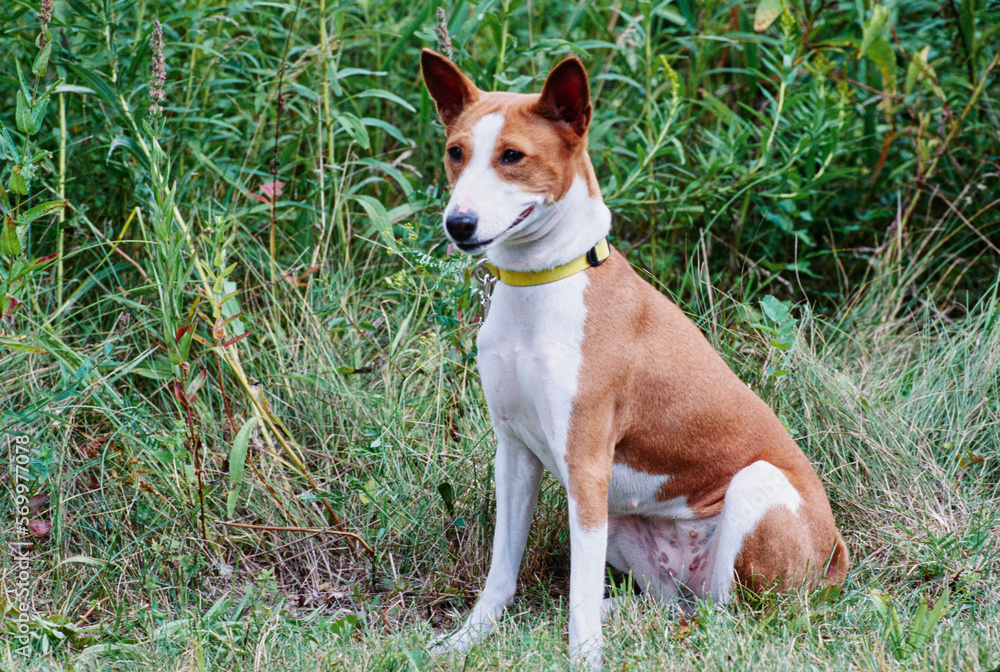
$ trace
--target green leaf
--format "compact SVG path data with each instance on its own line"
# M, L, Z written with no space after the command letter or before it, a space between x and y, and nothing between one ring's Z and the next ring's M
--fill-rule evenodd
M33 128L33 133L37 133L41 129L44 116L47 110L49 95L45 93L32 107L31 113Z
M664 18L674 24L683 27L688 25L687 19L676 10L661 4L652 11L654 15Z
M767 295L760 302L761 307L767 317L773 322L777 324L782 324L788 320L790 312L790 302L784 301L780 301L771 295Z
M197 393L204 385L207 381L208 377L208 372L206 369L202 369L200 373L195 376L190 382L185 390L185 394L189 399L193 399Z
M960 4L959 17L959 22L961 29L960 34L965 46L966 52L969 58L975 62L977 48L975 35L977 7L975 0L963 0Z
M11 255L21 255L22 249L16 225L9 217L5 216L2 224L0 224L0 254Z
M884 86L887 91L895 91L896 87L896 72L897 68L895 55L889 42L885 37L878 35L872 39L864 53L872 60L882 73L884 80Z
M776 19L781 13L783 9L782 0L761 0L758 4L755 12L753 27L755 32L761 32L767 29Z
M232 519L238 499L245 466L245 461L250 434L256 422L256 417L251 417L242 427L235 438L229 456L229 484L231 489L227 499L227 517Z
M445 482L438 485L438 491L445 505L448 514L452 516L454 509L455 493L453 487L450 483Z
M31 92L26 80L19 60L15 59L15 64L21 89L26 99L31 100Z
M107 160L109 162L116 149L120 147L126 149L128 153L134 157L140 166L147 170L150 170L150 164L146 156L129 136L119 135L113 139L108 151Z
M104 78L97 70L79 65L69 65L74 73L87 82L95 95L107 104L112 107L119 113L124 113L120 100L114 88Z
M0 345L16 350L35 353L43 354L47 352L45 349L16 341L6 338L0 338ZM3 304L0 308L0 315L4 315L9 306L8 303L13 297L4 296Z
M366 150L370 148L370 140L367 131L359 118L352 114L348 113L342 113L337 115L337 120L340 124L357 144Z
M863 37L859 52L859 59L865 54L872 43L877 37L884 37L883 33L890 11L881 5L875 5L872 9L872 13L869 19L865 24L863 28Z
M374 479L369 479L362 487L360 491L359 496L363 504L367 505L374 504L379 488L378 482Z
M231 486L238 484L241 480L245 466L245 460L248 447L249 437L252 430L257 421L256 417L252 417L243 424L235 439L229 457L229 482Z
M28 275L32 268L33 264L28 262L23 256L15 256L12 265L8 282L8 286L14 286L24 277ZM23 244L24 240L24 230L18 232L19 234L18 238L19 242Z
M37 150L26 163L29 165L33 165L37 163L43 159L51 157L51 153L47 150Z
M68 201L50 201L38 205L21 214L17 219L18 225L25 225L47 214L65 207Z
M928 61L930 46L928 45L914 55L908 66L904 89L906 95L912 94L917 82L923 81L926 87L942 100L946 100L943 92L934 80L937 76L935 69Z
M374 227L379 233L384 243L394 252L399 252L396 243L393 233L392 221L382 203L373 197L366 195L354 195L354 200L360 204L366 212Z
M54 90L55 93L67 93L92 94L96 93L93 89L86 87L75 85L60 83Z
M329 627L330 633L334 636L344 641L348 641L352 632L358 621L357 616L350 614L334 622Z
M416 109L401 97L388 91L381 89L370 89L359 94L357 97L376 97L391 101L396 103L412 113L416 113Z
M226 280L223 284L223 292L225 292L225 297L222 301L222 314L226 319L229 326L229 332L235 336L242 335L246 330L242 320L239 316L241 310L237 296L237 286L235 282Z
M55 566L56 568L69 564L78 564L91 566L100 568L108 566L117 566L113 562L82 555L75 555L66 558L58 562Z
M18 90L16 96L16 108L15 119L18 130L28 135L32 135L36 132L34 126L34 121L31 112L31 107L26 96L22 91Z
M28 194L27 184L22 174L20 165L14 165L8 186L9 190L17 194L24 196Z
M904 93L908 96L912 94L915 84L922 75L919 60L919 52L910 62L907 68L907 72L904 87Z
M53 40L49 40L44 48L40 51L35 60L31 71L38 77L42 77L47 67L52 51Z
M0 149L11 156L16 162L20 162L20 155L4 124L0 121Z
M753 323L749 326L756 329L773 335L777 335L778 331L772 327L759 323Z
M370 117L365 117L360 120L366 126L380 128L397 140L403 143L407 143L408 141L400 130L395 126L383 120Z

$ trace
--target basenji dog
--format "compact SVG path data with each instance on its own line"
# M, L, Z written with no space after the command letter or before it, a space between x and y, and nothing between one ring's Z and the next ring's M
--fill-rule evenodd
M462 650L490 632L513 596L544 467L567 491L570 540L569 650L572 661L600 667L605 563L632 575L642 591L662 600L688 603L705 597L725 605L736 581L755 590L839 584L848 569L848 553L836 527L825 491L811 464L771 409L732 372L698 329L678 307L637 275L623 256L606 243L611 221L587 151L587 131L592 115L587 73L578 59L566 58L551 71L539 95L483 91L446 58L424 49L421 61L423 78L447 131L444 165L452 193L443 214L445 232L458 248L472 255L483 252L497 280L487 316L478 333L478 367L495 434L496 523L491 564L482 593L464 625L438 648Z

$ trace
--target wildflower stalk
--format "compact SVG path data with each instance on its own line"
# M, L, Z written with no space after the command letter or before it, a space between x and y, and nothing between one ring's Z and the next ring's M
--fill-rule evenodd
M29 152L32 144L31 138L39 133L50 96L61 81L56 81L40 93L40 86L47 70L52 50L49 28L53 6L52 0L43 0L41 10L36 16L42 23L36 42L39 51L30 66L34 79L30 92L20 60L15 60L19 85L16 92L16 127L23 133L24 141L20 151L4 126L0 122L0 151L13 157L14 163L7 189L0 185L0 257L5 257L8 263L6 271L0 278L0 319L13 315L23 304L15 295L19 288L23 288L32 276L40 272L56 255L50 255L33 259L29 251L27 228L35 220L52 214L66 206L63 201L50 201L25 209L29 202L30 187L40 162L52 155L45 150ZM36 313L41 313L37 294L31 294L30 301Z
M439 6L437 10L437 25L435 30L442 55L453 61L453 47L451 37L448 31L447 18L445 10L443 6Z
M148 96L151 102L148 109L150 122L147 129L150 133L152 143L159 156L163 153L159 151L158 138L162 128L163 108L161 104L166 98L164 87L166 80L166 69L162 25L157 18L154 22L154 28L149 41L152 54L150 81ZM159 169L157 157L150 155L150 164L158 189L164 188L163 177Z
M149 108L150 117L158 120L162 115L163 108L160 104L165 98L165 92L163 88L166 80L166 72L162 26L159 20L154 20L154 29L150 39L150 45L152 53L151 75L149 97L152 102Z

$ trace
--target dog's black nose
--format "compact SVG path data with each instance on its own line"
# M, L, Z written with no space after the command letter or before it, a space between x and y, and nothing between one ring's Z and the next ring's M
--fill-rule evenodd
M457 212L448 216L445 223L449 235L457 242L463 242L469 240L475 232L478 222L478 215L472 210L464 212Z

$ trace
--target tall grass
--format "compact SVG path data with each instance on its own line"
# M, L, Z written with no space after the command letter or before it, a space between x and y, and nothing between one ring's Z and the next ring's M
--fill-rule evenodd
M775 407L818 467L855 562L841 596L748 596L732 608L681 619L654 605L630 605L608 624L611 669L761 667L988 669L998 663L1000 348L997 94L999 5L995 2L584 3L498 2L446 4L441 28L434 3L57 2L46 29L37 17L42 3L16 1L0 8L0 118L9 140L0 141L3 306L0 422L13 466L18 435L30 439L25 499L31 530L17 532L11 506L1 516L4 547L30 540L30 600L19 600L12 556L4 554L3 630L27 617L33 668L296 669L562 666L567 541L563 494L547 479L522 572L521 613L467 660L431 660L423 650L432 629L449 627L471 604L487 569L492 510L491 436L474 364L479 295L471 260L448 254L437 221L444 196L439 125L417 73L417 53L448 32L458 64L484 88L537 90L551 65L570 52L582 57L592 77L596 109L590 147L614 219L614 242L697 319L734 368ZM153 20L163 23L166 76L163 117L149 114ZM28 668L11 637L0 646L4 669ZM754 15L778 4L773 25L754 33ZM18 91L38 121L18 121ZM48 63L38 63L40 31L51 45Z

